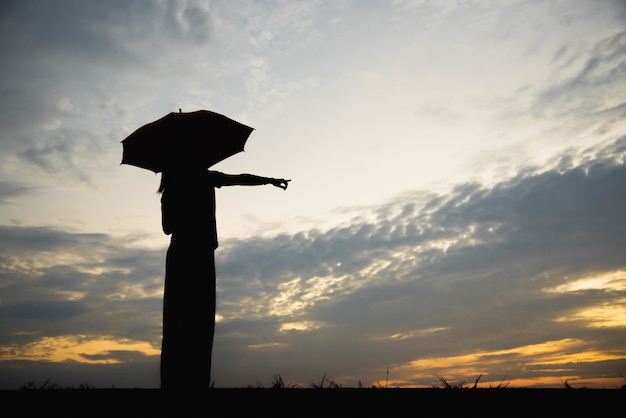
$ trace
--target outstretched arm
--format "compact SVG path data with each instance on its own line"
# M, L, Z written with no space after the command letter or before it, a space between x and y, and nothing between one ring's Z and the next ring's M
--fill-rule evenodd
M239 175L224 174L222 185L226 186L235 185L262 185L271 184L276 187L286 190L288 186L288 184L291 180L282 179L258 176L249 174L237 174Z

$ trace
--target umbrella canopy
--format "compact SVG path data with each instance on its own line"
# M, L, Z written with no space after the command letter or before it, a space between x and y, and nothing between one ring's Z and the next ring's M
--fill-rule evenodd
M168 168L179 167L207 168L235 154L244 150L244 146L253 129L227 117L217 113L205 110L200 110L195 112L181 113L171 113L151 123L142 126L122 141L123 149L122 164L129 164L156 172L161 172Z

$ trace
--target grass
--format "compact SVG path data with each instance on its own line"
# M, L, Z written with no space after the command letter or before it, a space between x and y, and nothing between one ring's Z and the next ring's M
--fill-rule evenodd
M311 383L311 387L314 388L319 389L332 388L337 389L342 388L342 386L334 381L327 378L327 374L325 372L323 376L320 380L319 383Z
M482 376L482 375L477 376L472 386L465 386L465 380L458 383L450 383L444 378L436 375L440 382L441 382L441 386L433 385L433 388L454 389L478 389L478 383ZM489 388L494 388L499 389L506 388L509 384L504 382L507 376L505 375L498 385L494 386L490 385Z
M469 388L468 386L464 386L465 382L466 381L462 381L458 383L454 383L452 384L448 382L445 378L441 377L438 375L436 375L440 382L441 382L442 386L433 385L434 388L453 389L464 389ZM478 386L478 382L482 376L483 375L479 375L475 380L474 384L470 387L475 390Z
M64 389L74 389L74 386L66 386L64 387L55 383L50 383L50 379L47 379L42 385L38 385L31 381L24 385L19 388L19 390L43 390ZM90 385L86 383L81 383L78 387L78 389L95 389L95 387Z
M85 382L80 384L77 388L70 386L63 386L53 383L49 379L39 385L32 381L19 387L19 390L48 390L71 389L96 389L96 387ZM439 385L432 385L432 388L437 389L455 390L456 389L475 389L479 388L478 384L483 374L477 376L472 384L468 384L464 381L452 383L442 376L435 374L440 383ZM318 382L311 382L310 387L316 389L342 389L342 385L327 377L325 372ZM270 387L272 389L290 389L297 388L298 384L286 382L279 373L273 375ZM388 388L389 378L389 368L388 368L384 385L379 381L365 385L359 380L357 389L384 389ZM502 389L508 387L508 383L505 382L507 375L505 375L498 385L489 385L489 389ZM579 389L588 389L585 387L573 388L566 379L562 386L566 390ZM622 372L618 370L619 375L625 382L619 389L626 390L626 378ZM258 381L256 386L248 386L245 388L257 388L262 389L266 387ZM209 386L214 389L215 381Z
M267 415L275 418L305 415L331 415L338 404L355 416L405 416L418 406L423 410L443 411L447 416L476 411L493 411L499 414L498 405L513 405L516 412L522 415L539 413L548 416L577 416L583 411L593 411L593 416L613 416L623 414L626 390L571 390L560 388L530 390L514 388L490 389L486 383L481 384L485 389L477 391L481 377L469 381L456 383L441 377L437 386L418 389L392 389L388 381L345 388L326 374L303 389L288 389L295 386L286 381L280 374L273 374L270 385L258 385L252 388L219 388L211 390L163 392L157 389L146 390L138 389L91 390L93 386L86 384L75 387L64 387L47 381L40 385L32 383L23 386L21 391L0 391L0 401L7 410L15 409L22 416L36 416L58 412L67 418L86 416L104 417L171 416L196 416L198 410L215 417L236 417L254 415ZM90 390L75 390L86 387Z

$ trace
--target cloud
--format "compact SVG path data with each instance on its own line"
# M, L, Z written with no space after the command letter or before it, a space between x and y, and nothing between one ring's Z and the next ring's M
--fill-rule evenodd
M7 389L17 389L30 383L39 388L46 382L64 387L78 387L85 384L96 388L149 388L158 377L159 359L153 356L134 361L115 364L89 364L73 362L61 363L47 362L15 361L12 368L3 368L0 377L0 386Z
M21 196L26 194L33 189L32 187L16 182L4 181L0 181L0 205L10 204L12 198Z
M46 336L55 336L71 334L111 335L120 338L138 338L158 344L159 338L163 261L164 251L139 249L135 248L133 242L121 242L104 234L75 234L44 227L2 226L0 266L2 297L0 304L3 331L2 336L3 343L17 342L25 344ZM64 326L59 328L58 324L62 319Z
M546 290L578 279L624 270L622 214L626 205L621 189L626 179L623 157L599 160L561 172L526 173L488 189L471 183L459 186L448 196L435 197L425 202L410 202L405 197L393 203L397 211L385 209L386 218L371 222L359 221L345 227L262 240L230 242L219 252L222 328L238 327L242 318L258 318L257 335L225 337L226 342L257 344L270 341L287 344L289 352L307 352L307 361L323 370L325 360L337 365L358 353L370 369L385 362L405 363L420 356L443 357L468 350L503 350L576 336L593 345L599 337L607 348L623 349L612 340L625 313L623 290L607 288L555 294ZM575 313L603 305L617 307L613 314L616 319L605 337L592 330L592 319ZM324 324L289 334L280 333L280 324L295 322ZM316 354L307 349L305 342L315 340ZM280 367L281 350L277 351L272 365ZM264 318L274 317L278 323L271 328ZM390 339L388 335L407 335L401 339ZM625 144L622 138L613 148L620 148ZM379 355L382 345L389 354ZM344 349L334 348L340 341ZM432 328L442 331L426 333Z
M112 360L118 363L129 363L138 360L142 360L146 355L142 353L136 351L122 350L113 350L95 354L84 354L83 357L91 361L96 362L100 360L104 360L108 362Z
M183 56L189 51L198 50L209 42L213 28L213 19L207 2L168 2L118 1L106 5L69 0L54 3L37 1L27 3L13 2L4 5L0 20L0 51L6 64L1 71L0 92L0 122L4 128L0 138L0 148L17 170L29 172L23 165L39 168L43 173L68 174L83 181L90 180L87 160L100 161L103 153L123 137L124 116L129 114L135 100L142 99L133 95L140 85L149 84L152 91L158 90L152 83L169 75L170 60L187 62L184 66L177 65L182 79L189 68L197 69L197 64ZM171 50L177 51L177 57L163 53ZM151 78L143 77L149 71Z
M251 379L285 370L304 380L332 365L335 376L347 378L375 373L387 362L411 384L425 384L425 377L414 369L428 364L417 359L459 357L482 351L487 358L497 357L500 370L484 374L491 379L522 366L523 356L509 364L502 353L515 352L516 348L575 338L581 343L571 346L572 357L583 343L586 352L598 351L597 358L616 363L607 353L624 356L616 335L621 332L620 319L626 315L623 250L623 214L626 210L626 199L622 191L626 178L623 154L626 142L622 138L606 149L597 149L597 157L580 166L543 171L528 170L513 179L488 187L470 183L460 185L448 195L405 193L340 227L270 237L225 240L218 251L218 326L215 349L216 380L225 385L250 385ZM61 339L68 335L88 335L85 341L134 339L159 347L164 249L139 249L131 237L119 240L105 234L77 234L46 227L2 227L0 237L2 345L15 351L44 339ZM124 361L118 348L101 348L83 357L83 361L98 359ZM615 320L597 323L601 316L588 314L594 310L612 315ZM530 380L535 372L527 370L518 374ZM575 283L596 283L581 287Z
M554 117L565 114L588 118L601 113L611 112L618 116L624 117L624 107L626 103L623 99L626 87L626 31L621 31L599 41L589 51L584 53L585 61L581 67L577 67L573 75L557 82L537 97L534 110L545 116ZM565 54L561 49L555 59L560 66L563 61L569 61L569 65L578 65L578 61L571 60L571 54ZM572 54L581 54L578 50Z
M25 50L10 48L6 39L1 43L3 51L15 54L12 58L46 60L51 59L60 54L56 59L70 58L86 62L92 60L96 64L101 64L112 59L115 64L119 64L128 59L153 56L154 52L148 49L136 49L140 46L148 46L167 39L174 43L187 41L204 42L209 39L213 26L211 14L209 10L210 5L204 2L188 1L179 2L163 1L147 2L141 1L115 1L108 4L89 3L73 0L63 0L53 3L42 1L35 1L25 4L14 2L4 6L2 16L2 28L7 34L11 34L13 41L23 45ZM45 69L33 69L40 72ZM36 32L31 30L37 28Z

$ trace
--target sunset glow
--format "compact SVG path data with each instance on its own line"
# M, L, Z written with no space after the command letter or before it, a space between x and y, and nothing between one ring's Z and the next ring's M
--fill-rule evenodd
M71 361L79 363L100 364L115 364L123 362L123 359L116 358L115 352L123 351L134 352L147 356L160 355L160 347L154 347L144 342L127 340L117 340L113 338L96 338L85 336L64 336L60 337L49 337L21 346L0 346L0 361L10 361L23 360L57 362L66 362Z

